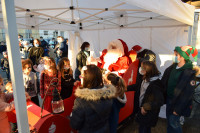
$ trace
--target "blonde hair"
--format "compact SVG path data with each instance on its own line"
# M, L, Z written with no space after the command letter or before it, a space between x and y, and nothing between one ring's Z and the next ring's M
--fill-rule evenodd
M8 92L11 92L13 88L12 87L12 82L9 81L6 85L5 87Z
M49 58L44 61L48 63L49 66L50 64L50 69L53 70L53 75L57 74L57 70L55 60L51 57L47 57ZM48 71L46 70L43 71L45 72L43 73L48 74Z
M125 84L124 80L115 74L114 73L111 73L107 74L107 80L111 82L111 84L115 86L117 90L116 93L117 98L119 96L121 98L125 97L124 96L124 93L126 90L127 89Z

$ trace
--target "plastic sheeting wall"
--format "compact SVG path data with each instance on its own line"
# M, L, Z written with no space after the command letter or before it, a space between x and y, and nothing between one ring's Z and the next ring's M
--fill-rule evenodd
M100 56L100 52L104 49L106 49L109 42L115 39L120 39L124 40L127 44L129 48L129 50L135 45L139 45L143 47L144 48L150 49L156 53L157 55L157 65L160 71L163 73L166 68L167 67L172 63L171 56L176 45L177 46L186 45L188 40L188 27L186 26L180 27L182 26L178 27L174 27L154 28L144 28L124 29L125 28L109 30L87 31L82 31L81 30L80 35L83 41L88 41L91 45L91 50L94 51L94 55L95 57L99 57Z

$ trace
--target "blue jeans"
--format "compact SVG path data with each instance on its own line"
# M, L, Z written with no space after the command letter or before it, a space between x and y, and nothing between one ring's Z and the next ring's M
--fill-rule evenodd
M167 119L167 133L182 133L182 128L180 122L180 117L179 115L175 115L173 114L173 110L170 109L171 105L171 100L169 99L167 99L167 107L166 111Z
M143 125L139 125L139 133L151 133L151 127L148 127Z

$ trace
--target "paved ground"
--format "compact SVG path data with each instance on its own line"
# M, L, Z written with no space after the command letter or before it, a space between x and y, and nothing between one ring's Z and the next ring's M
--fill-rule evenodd
M192 113L190 117L191 118L185 118L185 120L182 130L183 128L183 133L200 133L200 104L199 104L195 102L194 101ZM124 127L118 130L118 133L138 133L138 125L134 120L130 120L130 122ZM166 121L167 123L166 119L159 118L158 122L156 127L152 128L152 133L166 133Z

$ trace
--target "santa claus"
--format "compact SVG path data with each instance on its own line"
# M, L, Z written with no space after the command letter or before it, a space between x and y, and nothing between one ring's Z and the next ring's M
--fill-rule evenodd
M118 39L110 42L107 48L106 54L105 52L100 58L102 63L100 67L109 71L110 72L114 72L121 76L125 73L128 68L130 63L130 59L128 55L128 49L127 44L123 41L124 40Z

